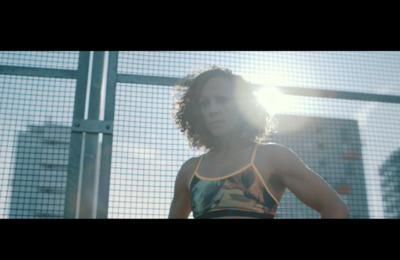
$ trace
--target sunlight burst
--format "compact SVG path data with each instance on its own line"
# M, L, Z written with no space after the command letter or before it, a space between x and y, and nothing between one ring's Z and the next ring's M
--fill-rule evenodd
M256 96L258 101L266 110L270 115L271 116L273 116L279 113L283 113L283 112L288 110L291 106L291 103L288 97L280 92L277 88L273 87L262 87L256 92Z

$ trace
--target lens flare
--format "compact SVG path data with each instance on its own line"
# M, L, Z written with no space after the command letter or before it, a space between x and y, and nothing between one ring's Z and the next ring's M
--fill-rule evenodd
M273 116L279 113L283 113L286 110L290 108L291 104L291 103L288 98L288 97L281 93L277 88L273 87L262 87L255 93L258 101L266 110L271 116Z

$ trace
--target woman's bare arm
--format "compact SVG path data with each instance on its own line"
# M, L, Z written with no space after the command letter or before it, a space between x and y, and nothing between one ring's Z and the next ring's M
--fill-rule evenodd
M175 183L174 195L171 204L169 214L169 218L187 218L191 211L190 201L190 197L188 183L188 178L191 178L190 174L193 173L194 157L183 164L177 175Z
M347 207L343 201L332 187L326 182L316 173L306 166L300 158L292 151L282 146L277 146L276 153L274 153L276 165L281 180L288 189L293 192L295 196L308 206L320 213L321 218L349 218L349 213Z

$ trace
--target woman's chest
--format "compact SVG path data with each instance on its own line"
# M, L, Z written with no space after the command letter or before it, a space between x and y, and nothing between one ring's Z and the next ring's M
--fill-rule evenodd
M207 154L198 168L198 174L203 177L208 178L219 178L228 176L242 171L246 168L251 166L252 162L250 157L246 154L241 156L237 156L222 158L221 159L208 157L207 158Z

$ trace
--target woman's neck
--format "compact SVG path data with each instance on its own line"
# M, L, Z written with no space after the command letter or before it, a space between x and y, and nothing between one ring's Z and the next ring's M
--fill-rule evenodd
M242 134L229 134L231 135L227 135L221 136L215 139L216 146L210 151L216 155L218 155L225 156L231 154L236 151L254 145L254 144L255 143L250 140L243 138Z

